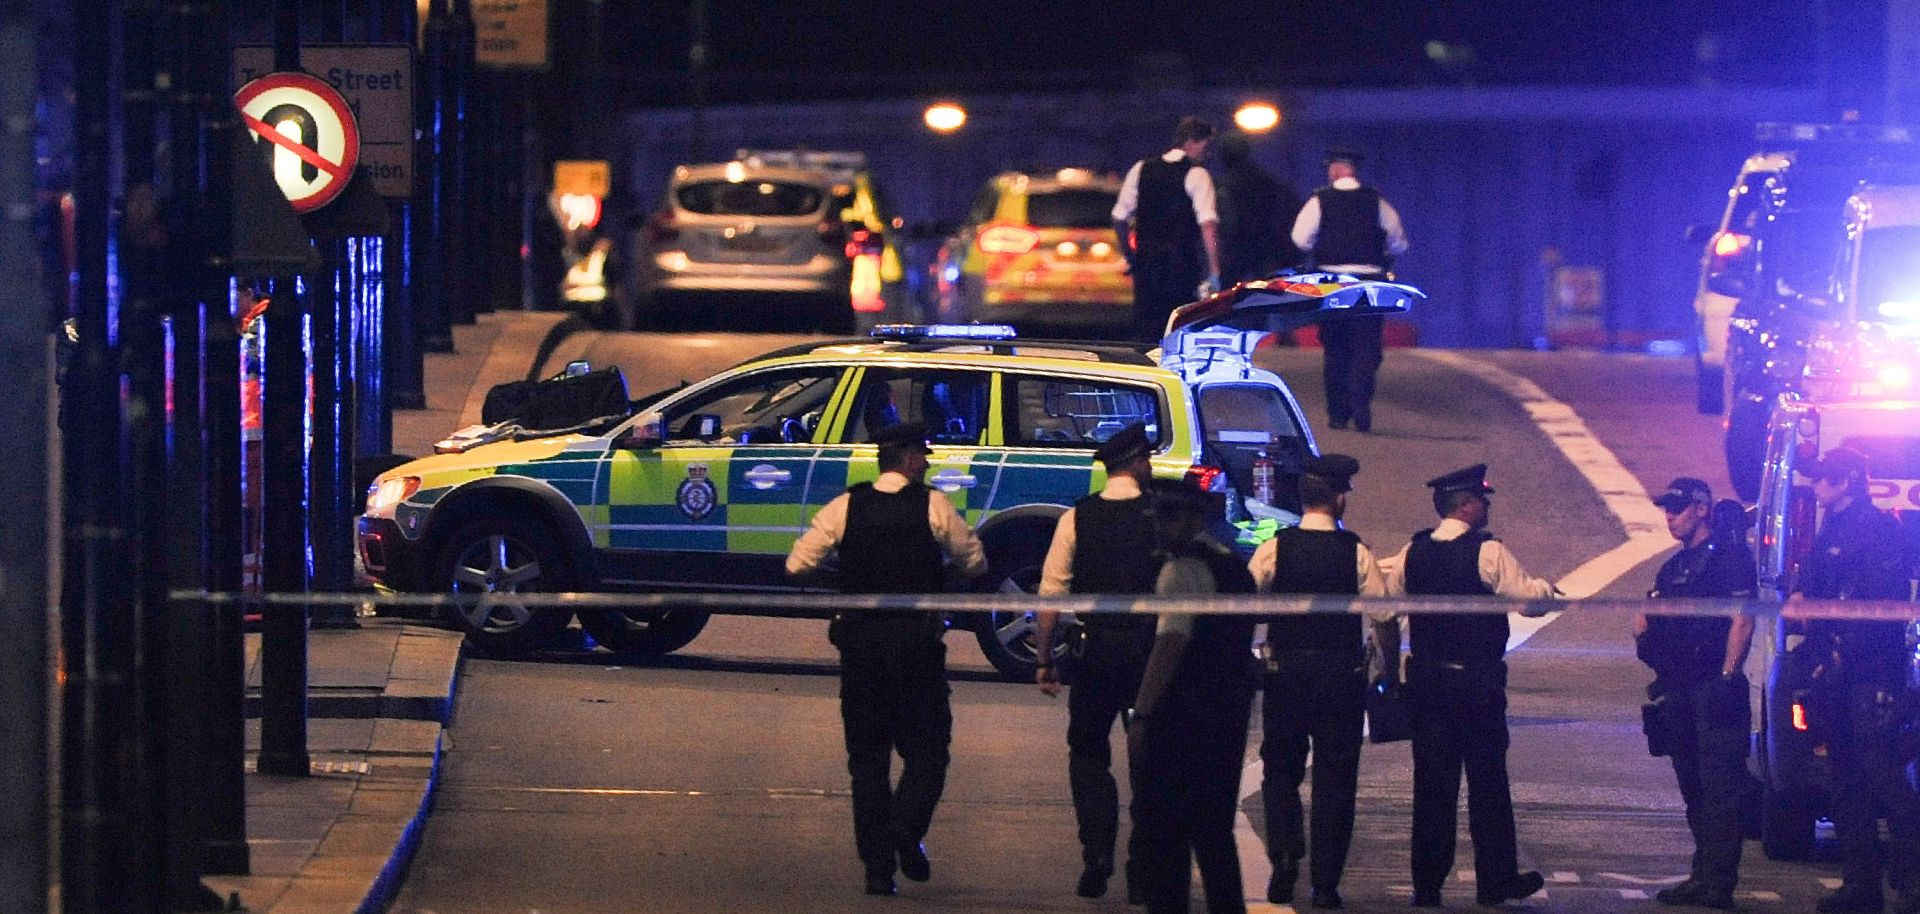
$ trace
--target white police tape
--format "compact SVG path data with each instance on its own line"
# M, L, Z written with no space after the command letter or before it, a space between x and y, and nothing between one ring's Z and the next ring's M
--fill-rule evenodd
M1573 612L1628 616L1724 617L1739 613L1763 617L1873 621L1909 621L1920 617L1920 604L1904 601L1837 601L1833 600L1745 601L1726 599L1601 599L1521 601L1488 596L1411 596L1391 598L1257 594L1197 598L1118 595L1078 595L1051 597L1023 594L660 593L648 594L588 593L491 593L470 595L402 593L281 593L257 594L184 590L170 591L170 601L231 605L286 606L332 605L478 608L482 606L618 610L645 612L681 610L739 613L744 604L751 604L751 614L825 618L837 612L853 610L917 611L939 613L1016 613L1052 611L1092 614L1126 613L1212 615L1394 614L1399 615L1456 614L1537 616Z

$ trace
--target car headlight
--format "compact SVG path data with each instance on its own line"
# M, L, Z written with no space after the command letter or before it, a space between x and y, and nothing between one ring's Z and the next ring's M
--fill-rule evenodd
M367 512L381 511L391 508L417 492L422 481L416 476L389 477L379 481L370 487L367 502Z

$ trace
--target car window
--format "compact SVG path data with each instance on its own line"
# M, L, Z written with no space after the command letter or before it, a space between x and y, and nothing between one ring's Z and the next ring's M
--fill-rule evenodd
M989 414L990 376L984 372L869 369L865 374L855 398L844 441L848 443L870 443L874 433L898 422L917 421L925 423L929 439L934 444L973 446L982 443Z
M1910 309L1920 302L1920 226L1891 226L1867 230L1862 238L1859 256L1858 297L1855 307L1858 320L1874 321L1882 319L1882 305L1900 302Z
M676 190L676 199L683 210L702 215L771 217L811 215L819 210L826 196L822 189L810 185L780 181L748 181L737 182L715 180L690 183Z
M1031 226L1045 228L1077 228L1088 229L1109 227L1112 223L1111 213L1117 200L1117 193L1088 189L1063 189L1049 192L1030 194L1028 198L1028 221Z
M839 367L825 367L756 373L722 384L675 406L666 418L667 444L740 444L797 443L809 441L843 372ZM715 433L703 438L703 422Z
M1006 380L1013 390L1009 400L1015 407L1008 411L1007 441L1013 446L1093 449L1129 424L1144 422L1149 439L1159 444L1160 400L1154 388L1107 381L1013 376Z

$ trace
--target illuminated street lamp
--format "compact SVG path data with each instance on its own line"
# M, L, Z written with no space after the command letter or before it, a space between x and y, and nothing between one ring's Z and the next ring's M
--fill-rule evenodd
M928 106L924 113L924 122L931 129L940 133L951 133L963 126L967 118L966 110L957 104L946 102L940 102Z
M1256 101L1243 104L1235 111L1233 118L1237 128L1248 133L1264 133L1277 126L1281 118L1280 113L1275 106L1269 103Z

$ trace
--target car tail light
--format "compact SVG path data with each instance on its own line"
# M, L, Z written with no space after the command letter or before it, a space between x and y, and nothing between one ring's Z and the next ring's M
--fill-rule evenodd
M1794 701L1791 707L1791 725L1794 730L1800 732L1806 732L1810 729L1805 704L1800 701Z
M1224 476L1224 469L1218 466L1202 464L1197 464L1188 468L1184 477L1187 482L1204 492L1213 492Z
M1721 232L1713 241L1713 255L1718 258L1730 258L1739 254L1751 247L1753 240L1751 235L1733 232Z
M1038 244L1040 237L1038 232L1027 226L1013 225L994 225L983 230L977 240L977 245L983 253L994 254L1024 254L1033 250Z
M657 245L672 241L678 237L679 229L671 214L667 212L660 212L651 217L646 224L645 231L645 242L650 245Z

